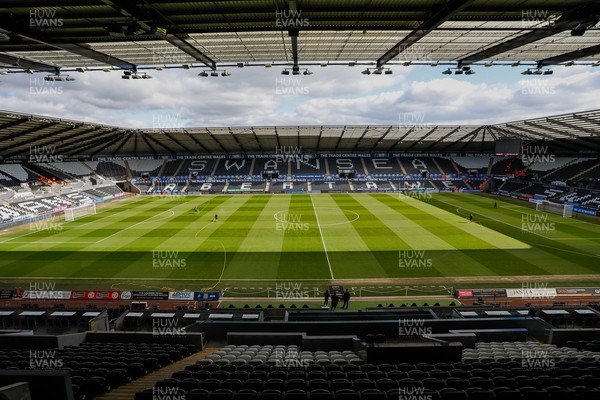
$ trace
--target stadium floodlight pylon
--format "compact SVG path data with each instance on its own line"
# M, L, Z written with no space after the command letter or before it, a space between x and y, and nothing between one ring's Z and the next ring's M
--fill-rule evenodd
M89 203L85 204L71 208L64 209L65 222L70 222L76 219L84 217L90 215L96 215L96 208L95 203Z
M571 218L573 214L573 205L563 204L559 203L555 203L545 200L536 204L536 211L542 211L561 215L565 218Z

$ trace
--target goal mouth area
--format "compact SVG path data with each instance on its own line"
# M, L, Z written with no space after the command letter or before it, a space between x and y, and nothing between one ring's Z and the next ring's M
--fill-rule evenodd
M565 218L570 218L573 216L573 212L574 206L572 205L561 203L556 203L545 200L536 203L536 210L538 211L551 213L561 215Z
M64 210L64 214L65 222L70 222L76 219L91 215L96 215L96 207L95 203L88 203L84 204L74 207L68 208Z

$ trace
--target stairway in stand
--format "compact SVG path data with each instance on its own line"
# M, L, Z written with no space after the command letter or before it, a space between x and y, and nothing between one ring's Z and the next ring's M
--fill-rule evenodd
M179 371L184 370L186 366L194 364L198 361L218 350L215 348L209 348L167 366L161 369L157 370L126 385L122 385L108 393L103 394L95 397L95 400L132 400L136 392L140 392L147 388L153 387L155 383L166 378L170 378L173 373Z

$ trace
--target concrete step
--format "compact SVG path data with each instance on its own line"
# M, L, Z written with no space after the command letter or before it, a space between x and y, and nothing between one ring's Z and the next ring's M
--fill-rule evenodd
M157 370L126 385L122 385L108 393L97 396L94 400L132 400L136 392L140 392L147 388L153 387L156 382L165 379L170 378L174 372L184 370L186 366L195 364L198 361L218 350L215 348L209 348L176 362L161 369Z

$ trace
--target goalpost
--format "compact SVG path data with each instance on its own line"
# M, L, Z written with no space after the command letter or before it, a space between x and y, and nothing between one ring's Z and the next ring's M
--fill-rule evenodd
M537 203L536 208L537 211L542 211L561 215L565 218L571 218L573 214L573 206L564 204L555 203L545 200Z
M73 221L78 218L96 214L96 208L95 203L89 203L91 204L86 204L71 208L69 208L64 210L65 220L67 222Z

